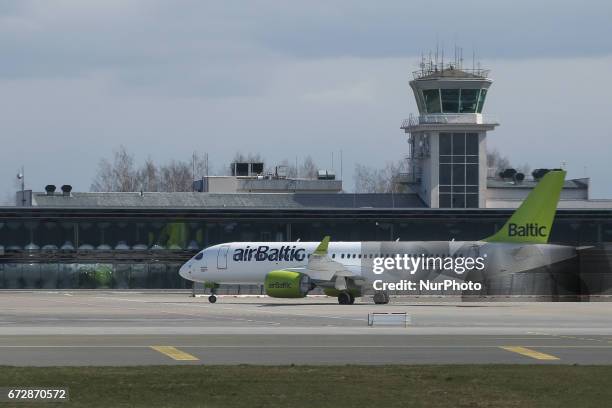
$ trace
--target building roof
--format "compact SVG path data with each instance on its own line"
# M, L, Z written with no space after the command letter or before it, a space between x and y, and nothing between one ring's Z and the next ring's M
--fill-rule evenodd
M32 193L32 205L36 207L89 208L238 208L277 208L281 209L304 208L422 208L426 205L413 193L383 194L353 194L341 193L337 194L323 193L216 193L182 192L167 193L155 192L75 192L68 196L64 196L60 194L48 195L44 193Z
M499 178L487 178L487 188L520 188L533 189L538 183L538 181L531 179L526 179L519 183L509 180L503 180ZM575 179L565 180L564 184L563 189L588 189L589 178L581 178L579 179Z
M422 70L414 71L413 75L416 80L424 80L444 78L445 79L476 79L489 81L487 77L490 70L478 69L462 69L455 67L451 64L445 65L444 69L431 69L431 68Z

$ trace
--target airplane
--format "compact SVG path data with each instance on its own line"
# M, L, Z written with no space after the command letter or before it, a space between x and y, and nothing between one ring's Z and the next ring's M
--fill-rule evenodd
M400 283L407 285L425 284L429 288L450 283L464 289L466 284L475 282L468 290L480 289L494 281L518 272L549 271L577 256L576 247L550 244L548 240L566 172L562 170L550 170L540 181L500 230L491 236L478 241L429 241L331 242L329 235L319 242L232 242L215 245L202 250L183 265L179 271L180 276L191 281L204 283L211 291L209 302L216 303L216 290L220 284L263 284L267 296L279 298L302 298L319 286L327 296L337 297L339 304L352 304L370 288L374 290L374 304L389 304L389 291ZM472 269L456 268L460 264L466 266L467 258L472 258ZM442 262L449 262L450 269L442 266Z

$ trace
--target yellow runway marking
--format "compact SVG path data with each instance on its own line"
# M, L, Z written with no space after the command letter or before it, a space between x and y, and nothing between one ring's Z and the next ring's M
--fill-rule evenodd
M198 361L198 358L188 353L182 351L172 346L151 346L152 349L157 351L175 360L182 361Z
M559 360L559 358L552 355L547 354L543 353L527 348L519 346L502 346L499 347L507 351L513 352L529 357L540 360Z

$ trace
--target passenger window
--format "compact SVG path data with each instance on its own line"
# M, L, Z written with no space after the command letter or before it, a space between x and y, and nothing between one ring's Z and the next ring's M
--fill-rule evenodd
M344 254L341 254L341 258L344 259Z
M332 258L335 258L335 254L332 254Z

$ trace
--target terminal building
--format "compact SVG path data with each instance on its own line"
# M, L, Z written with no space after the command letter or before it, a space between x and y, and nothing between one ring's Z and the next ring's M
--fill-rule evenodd
M337 241L399 240L479 240L499 229L544 173L541 169L525 176L509 168L496 175L487 168L486 153L487 136L501 123L485 113L485 102L493 82L483 69L466 69L456 64L442 65L432 63L421 66L410 83L419 112L403 122L401 127L408 136L408 172L399 176L398 181L409 187L409 193L355 194L343 192L342 183L331 172L323 170L310 179L291 177L280 167L266 174L261 163L234 163L231 176L203 178L194 182L194 191L177 193L139 192L116 193L75 192L66 184L60 190L50 185L43 192L21 191L17 193L15 206L0 207L0 289L39 288L49 289L62 288L187 288L192 284L179 277L177 268L199 250L218 243L234 241L317 241L327 234ZM589 194L589 178L566 180L552 233L551 242L583 247L575 279L569 287L547 272L529 277L531 283L516 287L511 282L501 293L508 295L569 295L612 294L612 200L591 200ZM224 290L255 292L261 289L231 287Z

